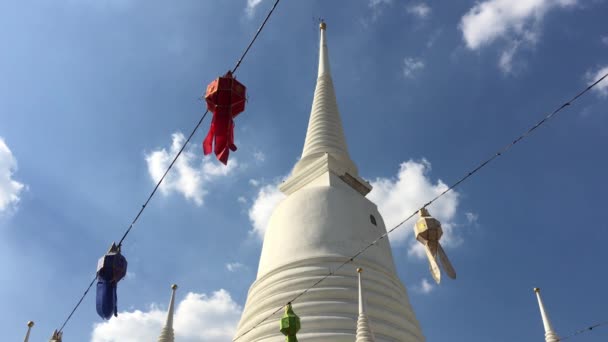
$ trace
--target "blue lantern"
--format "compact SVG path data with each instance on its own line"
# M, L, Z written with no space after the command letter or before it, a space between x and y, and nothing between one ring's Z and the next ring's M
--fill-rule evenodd
M96 308L98 315L107 320L113 316L117 316L117 283L126 276L127 268L127 259L121 254L120 247L113 243L108 253L99 259L97 270L97 289Z

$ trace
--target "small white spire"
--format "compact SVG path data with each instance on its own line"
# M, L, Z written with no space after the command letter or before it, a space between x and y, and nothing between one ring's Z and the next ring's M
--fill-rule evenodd
M60 332L56 330L53 333L52 338L51 336L50 342L62 342L62 338L63 332Z
M33 326L34 326L34 322L32 321L28 321L27 324L28 329L25 337L24 342L29 342L30 333Z
M363 269L358 267L357 271L358 275L358 284L359 306L359 314L357 322L356 338L356 342L375 342L375 338L372 330L370 326L370 322L367 316L366 311L366 305L364 296L363 292L362 281L362 275Z
M551 323L547 314L541 297L539 288L534 288L534 291L537 297L541 315L545 332L545 338L546 342L559 342L559 338L553 329Z
M165 326L163 328L159 337L158 342L174 342L173 318L174 314L174 306L176 290L179 287L175 284L171 285L172 292L168 312Z

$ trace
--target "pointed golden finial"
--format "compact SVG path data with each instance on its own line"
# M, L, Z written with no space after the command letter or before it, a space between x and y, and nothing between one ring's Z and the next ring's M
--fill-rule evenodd
M24 342L29 342L30 334L31 330L34 325L34 322L32 321L28 321L27 324L28 329L25 337Z
M324 20L322 19L321 18L320 25L320 29L322 30L326 30L327 25L326 24Z

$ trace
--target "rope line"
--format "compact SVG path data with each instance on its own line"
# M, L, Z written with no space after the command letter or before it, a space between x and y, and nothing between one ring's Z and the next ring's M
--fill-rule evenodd
M532 134L538 128L554 117L565 108L570 106L574 102L601 82L608 77L608 73L596 81L588 86L577 94L571 99L560 106L552 112L546 115L539 121L522 134L516 138L510 143L498 150L495 154L481 162L481 163L458 180L445 190L433 198L385 233L380 236L342 263L337 268L321 278L311 286L307 288L292 299L287 302L292 303L328 278L336 274L336 272L346 265L352 262L359 256L411 219L422 209L430 205L443 196L457 187L465 181L494 160L508 151L516 144ZM271 318L284 307L288 304L286 303L271 314L260 321L242 334L232 340L236 341L252 331L267 320Z
M244 51L241 57L240 57L232 71L233 75L240 66L244 58L247 54L261 32L265 26L267 22L273 13L278 4L279 4L280 0L276 0L266 17L258 29L252 40Z
M577 330L571 334L563 338L560 338L559 341L563 341L571 338L584 333L589 332L598 327L605 326L603 325L608 325L608 321L604 321L606 322L602 322L594 324L585 328L584 328Z
M209 112L209 110L206 110L184 143L181 147L164 173L157 183L129 226L119 241L118 246L120 248L122 244L137 222L151 200L174 165L177 160L201 125ZM233 75L239 67L263 29L279 3L281 0L276 0L274 4L255 34L232 70ZM95 276L64 322L58 332L62 332L64 328L70 320L93 286L97 277Z

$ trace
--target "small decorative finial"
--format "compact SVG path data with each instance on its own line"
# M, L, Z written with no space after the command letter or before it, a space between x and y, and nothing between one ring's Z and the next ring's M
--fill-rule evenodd
M356 272L357 270L357 273L362 273L363 271L363 269L361 268L357 268Z
M178 285L177 284L173 284L171 287L172 290L176 290L178 287Z
M326 30L327 25L326 24L324 20L321 20L320 23L320 29L322 30Z
M27 326L31 328L32 327L33 327L35 323L32 321L28 321L27 324Z
M536 287L532 290L536 293L539 293L540 292L540 288L536 288Z
M430 215L427 209L425 208L427 207L424 207L419 210L419 215L422 217L430 217Z

